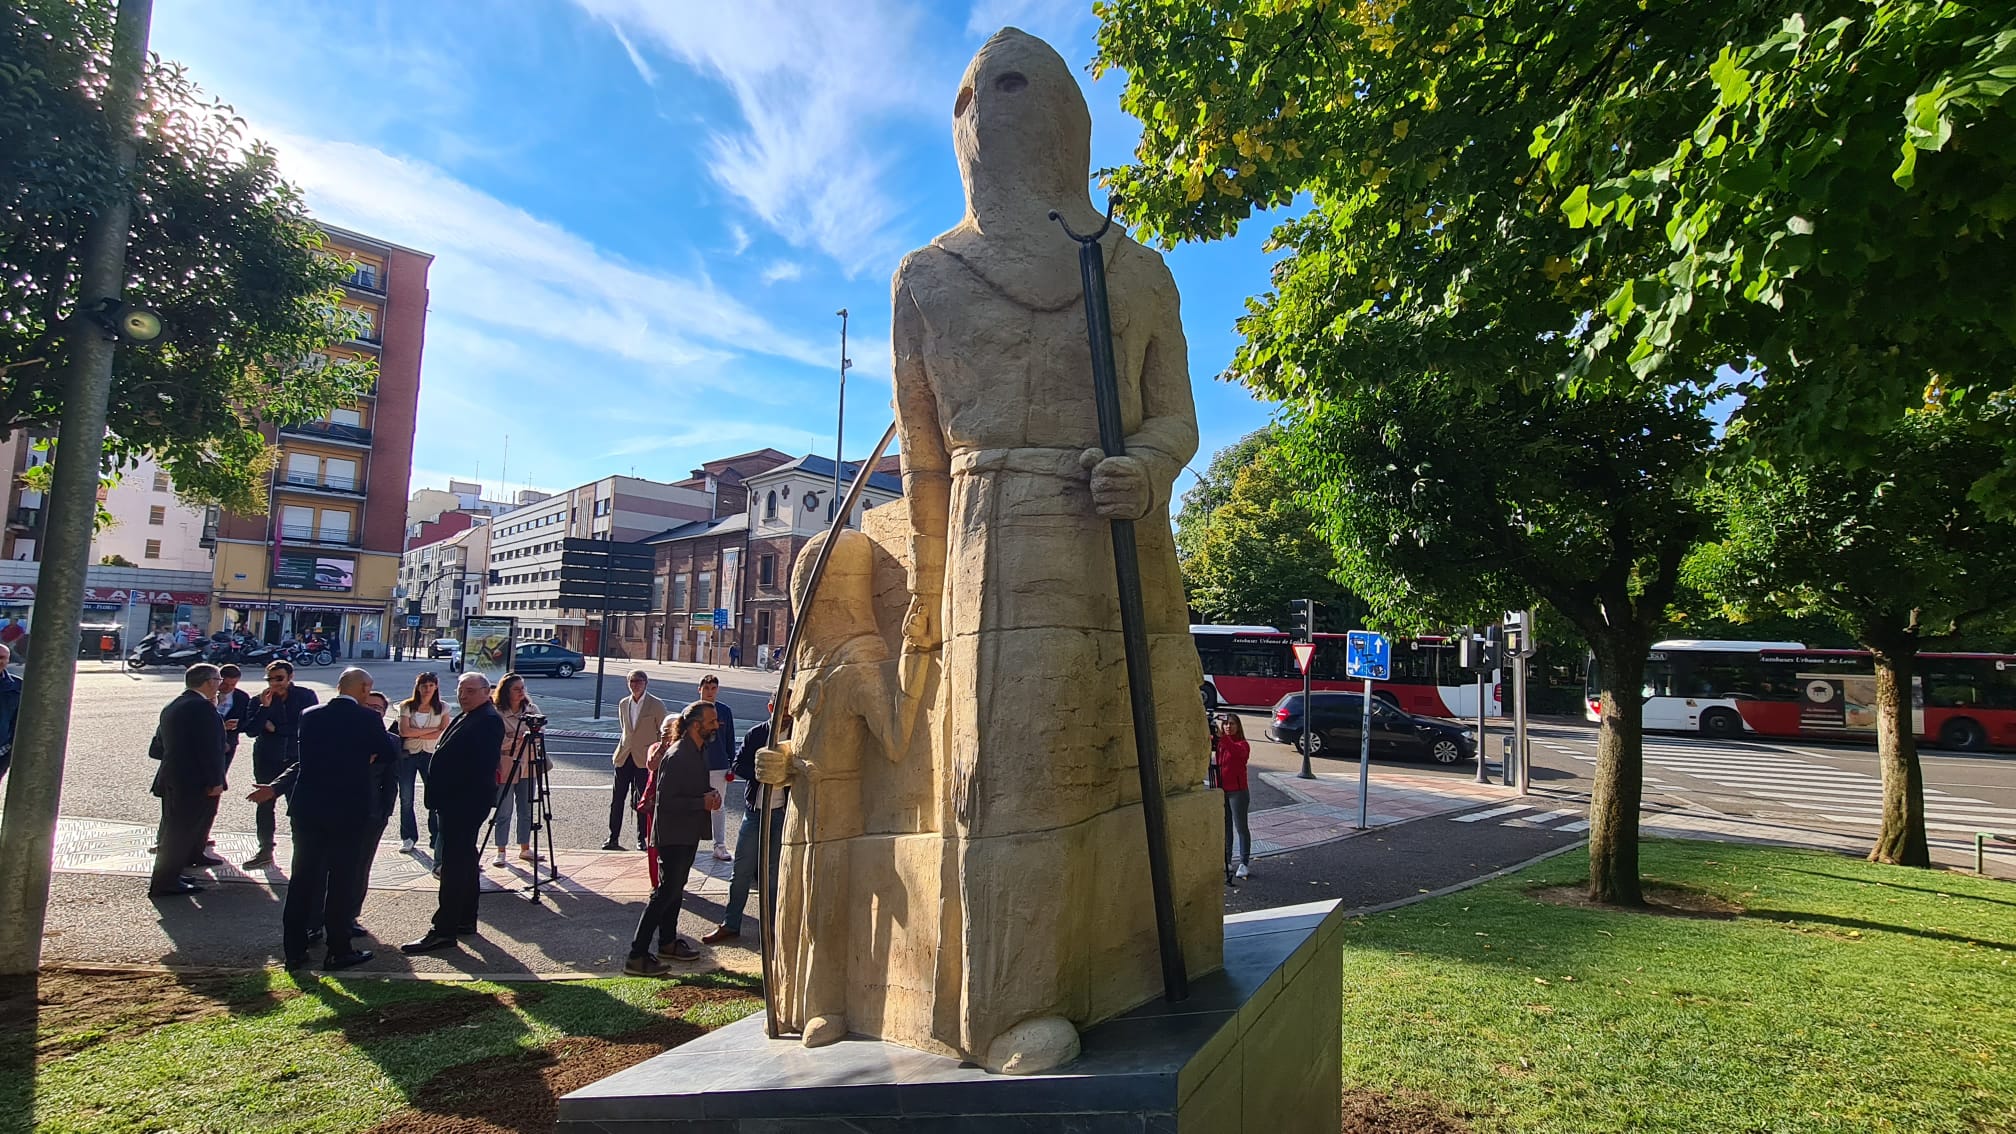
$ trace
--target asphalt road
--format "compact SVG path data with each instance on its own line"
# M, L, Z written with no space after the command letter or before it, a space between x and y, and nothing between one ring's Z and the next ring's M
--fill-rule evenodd
M180 674L161 670L136 674L90 663L79 666L60 810L64 815L146 822L158 817L158 803L148 792L155 766L146 753L161 708L182 690ZM612 740L550 737L555 844L564 848L598 848L607 837ZM593 673L566 679L528 677L528 694L553 720L553 729L580 727L592 709ZM730 706L740 732L761 720L773 675L750 670L722 670L721 700ZM241 748L232 784L220 807L217 830L252 831L255 807L243 797L251 786L249 750ZM697 696L703 667L644 664L653 675L652 692L674 708ZM430 668L451 679L443 664L418 662L367 662L379 689L395 702L409 695L416 674ZM614 699L624 694L625 677L632 664L612 662L605 686L604 725L587 725L615 730ZM333 695L340 666L298 670L296 679L325 699ZM731 786L727 802L730 813L741 801L739 784ZM623 842L634 842L634 826Z

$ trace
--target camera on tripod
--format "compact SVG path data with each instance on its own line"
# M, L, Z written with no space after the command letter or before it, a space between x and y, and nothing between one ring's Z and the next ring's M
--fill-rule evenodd
M546 715L526 713L522 715L521 722L528 731L537 731L541 729L547 724L549 719Z

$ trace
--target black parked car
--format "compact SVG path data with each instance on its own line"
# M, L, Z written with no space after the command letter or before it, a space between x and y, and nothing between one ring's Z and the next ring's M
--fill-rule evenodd
M536 642L518 645L514 657L513 670L523 676L548 675L564 678L572 677L583 669L585 660L584 655L553 644Z
M1372 702L1371 757L1393 759L1426 759L1446 765L1475 758L1474 738L1466 728L1438 718L1408 714L1376 696ZM1315 727L1310 736L1309 753L1355 760L1361 745L1362 695L1358 693L1312 693L1315 704ZM1304 730L1303 694L1291 692L1275 704L1266 736L1278 742L1297 746Z

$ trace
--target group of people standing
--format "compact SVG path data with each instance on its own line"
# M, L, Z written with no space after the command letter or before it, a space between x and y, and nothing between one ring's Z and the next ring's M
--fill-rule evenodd
M286 798L293 846L281 922L286 967L303 967L315 942L326 943L325 970L350 968L374 957L356 945L373 859L395 813L402 853L418 850L422 814L439 884L437 908L427 933L400 948L409 955L447 949L478 930L482 825L495 815L496 864L503 865L515 828L521 860L541 860L533 840L537 746L529 742L541 718L518 674L508 674L493 688L482 673L462 673L455 690L456 715L447 710L435 674L422 673L396 711L361 667L342 671L336 696L326 703L293 681L293 666L278 660L266 669L266 688L255 697L237 688L238 667L197 664L185 671L185 690L162 711L150 753L160 762L153 786L162 808L149 893L163 897L200 893L204 883L184 872L223 865L208 838L240 737L251 734L259 850L244 866L253 870L273 863L278 800ZM751 792L734 855L725 848L724 788L735 775L752 780L755 751L768 741L768 720L755 726L736 753L732 710L718 701L718 678L703 678L700 698L674 713L648 691L649 675L635 670L621 703L607 849L620 850L624 811L634 812L639 845L657 852L657 879L634 932L625 972L660 976L671 962L697 959L698 947L676 931L685 885L701 841L712 838L715 858L736 863L727 917L703 942L736 939L755 874L758 792ZM782 815L781 798L773 804L773 838Z

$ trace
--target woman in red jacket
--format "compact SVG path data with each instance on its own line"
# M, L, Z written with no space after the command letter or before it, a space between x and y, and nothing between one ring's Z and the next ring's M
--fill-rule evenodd
M1214 761L1217 771L1218 784L1224 795L1225 819L1225 859L1228 878L1248 878L1252 843L1249 825L1250 794L1246 770L1251 749L1244 736L1242 723L1235 714L1222 714L1217 719L1217 734L1214 739ZM1236 861L1233 852L1236 832L1239 853Z

